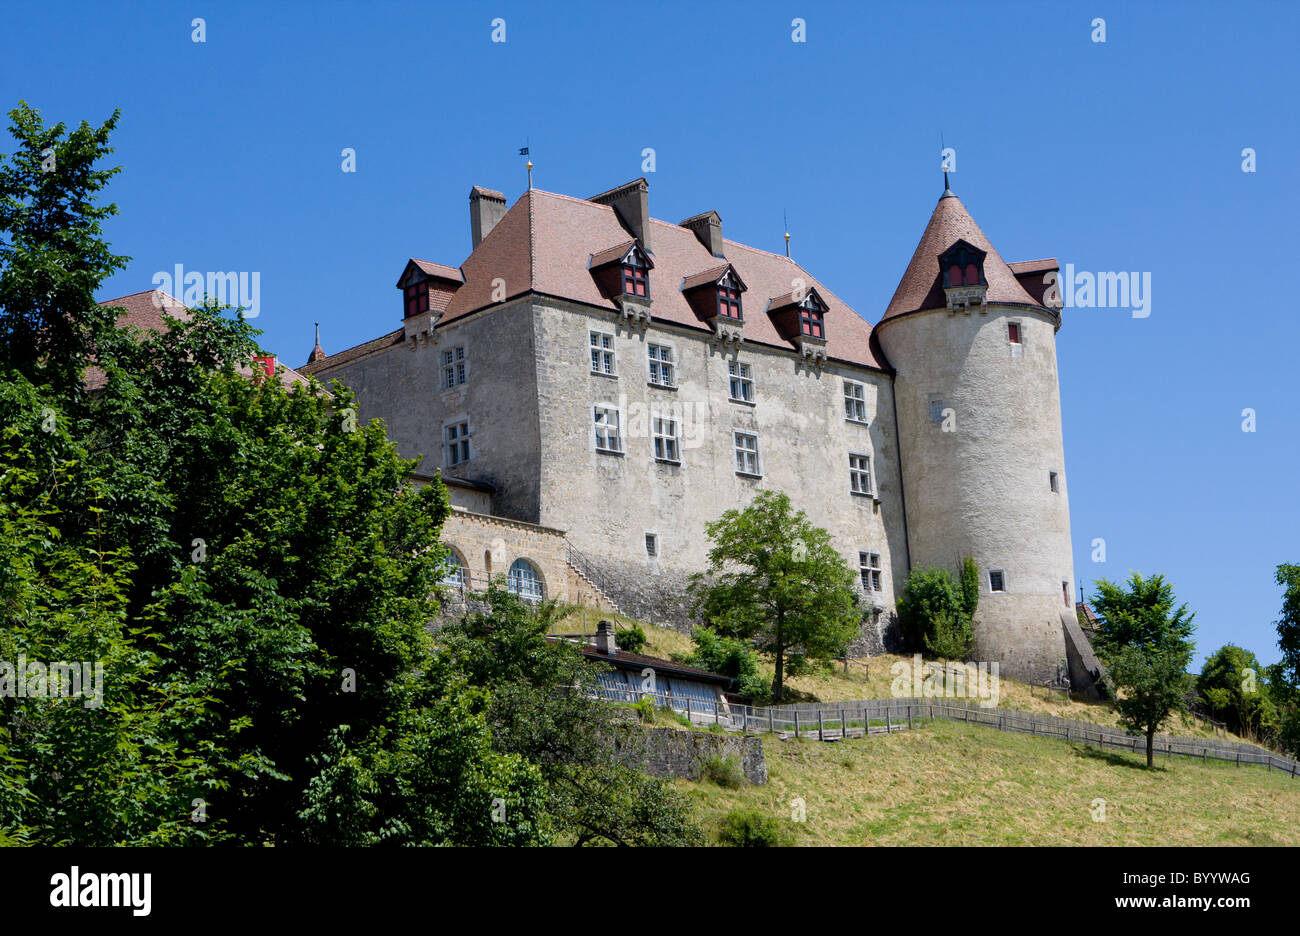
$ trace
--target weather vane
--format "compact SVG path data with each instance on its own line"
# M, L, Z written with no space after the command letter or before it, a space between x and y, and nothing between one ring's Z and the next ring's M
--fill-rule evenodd
M530 158L526 163L526 168L528 172L528 189L532 190L532 179L531 174L533 166ZM519 148L519 155L529 157L530 151L529 138L526 137L526 146Z

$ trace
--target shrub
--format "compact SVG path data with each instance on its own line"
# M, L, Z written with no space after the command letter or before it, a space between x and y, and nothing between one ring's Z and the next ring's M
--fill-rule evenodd
M632 653L641 653L647 643L647 637L643 629L638 625L633 625L616 632L616 642L619 649Z
M939 568L914 568L906 581L902 596L898 600L898 617L906 638L914 647L927 649L938 656L950 659L963 659L969 651L972 640L971 617L965 612L971 598L966 589L970 584L973 562L963 568L963 588L946 569ZM976 568L975 573L976 586L978 581Z
M632 709L637 712L642 723L653 723L655 719L655 703L653 699L648 697L640 699L631 705Z
M791 844L793 838L777 819L765 815L757 809L739 809L729 812L721 821L718 836L719 844L734 847L783 847Z
M725 756L717 755L711 755L702 761L701 768L703 777L726 789L738 789L744 786L746 782L738 757L734 755Z

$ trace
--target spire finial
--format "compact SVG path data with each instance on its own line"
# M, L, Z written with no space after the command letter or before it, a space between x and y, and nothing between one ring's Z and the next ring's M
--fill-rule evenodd
M315 344L319 347L319 322L315 322Z
M784 240L785 238L786 256L788 260L790 257L790 249L789 245L791 236L788 229L788 217L783 210L783 220L785 229Z

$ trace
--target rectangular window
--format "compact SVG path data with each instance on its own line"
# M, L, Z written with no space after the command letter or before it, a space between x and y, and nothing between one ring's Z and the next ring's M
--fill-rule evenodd
M1008 322L1008 339L1011 344L1017 344L1021 343L1021 325L1017 322Z
M1062 587L1063 601L1066 607L1069 607L1071 603L1070 598L1070 587L1068 581L1062 581Z
M849 454L849 460L851 492L854 494L867 495L872 493L870 470L870 456L855 454Z
M677 433L677 423L676 419L661 418L655 417L653 421L653 432L654 452L655 460L675 463L679 461L679 445Z
M442 389L448 389L464 384L467 378L466 355L464 346L453 347L442 351Z
M645 535L645 547L647 556L654 557L658 555L657 538L657 534L653 532L647 532Z
M648 348L650 383L660 386L670 387L674 385L674 374L673 351L669 346L650 344Z
M1057 472L1049 472L1049 485L1052 492L1059 493L1059 478Z
M404 291L405 303L405 314L408 318L429 310L429 293L428 286L424 283L417 283L407 286Z
M591 372L611 376L615 374L615 360L614 339L613 335L592 330L590 334Z
M446 448L446 464L451 467L469 460L471 456L469 430L467 420L448 425L444 429Z
M943 419L944 404L941 396L936 395L932 395L929 404L929 417L931 422L941 422Z
M844 380L844 396L845 418L850 421L862 423L867 423L865 400L865 386L859 382Z
M801 334L814 338L824 338L824 326L822 313L816 309L804 306L800 311Z
M989 583L990 591L995 592L1006 592L1006 587L1005 574L1003 570L997 569L991 569L989 572Z
M730 381L730 399L751 404L754 400L754 391L750 365L733 360L728 362Z
M635 264L624 264L623 269L623 288L624 294L648 298L648 269Z
M734 437L736 468L736 473L756 476L760 475L757 436L749 433L735 432Z
M737 283L728 274L718 286L718 313L723 316L737 320L741 320L741 298Z
M859 557L861 582L863 590L878 592L882 590L881 579L881 566L879 554L860 550Z
M622 442L620 432L619 412L615 407L597 405L593 407L595 434L595 443L597 451L622 454Z

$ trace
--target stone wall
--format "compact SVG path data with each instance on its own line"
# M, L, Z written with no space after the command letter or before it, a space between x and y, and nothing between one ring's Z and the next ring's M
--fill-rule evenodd
M615 740L615 748L625 762L650 775L697 780L703 775L703 762L713 756L738 758L743 774L751 784L759 785L767 783L767 770L761 739L754 736L744 737L662 727L643 727Z
M444 525L441 537L443 543L455 550L469 572L469 591L481 591L491 578L504 578L513 562L522 557L539 569L544 583L546 597L608 610L612 609L566 560L564 531L500 517L488 516L453 507Z
M534 303L541 452L540 523L564 527L570 540L605 577L616 583L613 598L626 613L684 630L690 621L685 591L690 575L706 568L709 545L704 526L728 509L746 507L760 489L784 491L815 525L826 528L855 573L860 549L881 555L882 590L866 597L888 614L907 573L906 536L889 375L832 360L820 371L803 364L796 352L746 342L726 354L707 333L658 322L630 327L611 314L552 299ZM618 409L624 442L621 455L596 451L592 412L597 403ZM653 420L655 413L679 419L680 465L654 460ZM614 335L617 374L612 376L591 373L588 336L591 329ZM675 366L674 389L649 384L647 344L670 346ZM737 474L733 432L746 431L758 436L760 478ZM875 497L850 493L849 452L870 455ZM754 403L731 401L728 363L734 358L751 366ZM845 419L844 380L861 382L865 388L867 424ZM646 533L658 534L657 555L647 555Z

